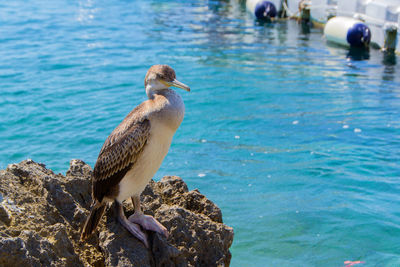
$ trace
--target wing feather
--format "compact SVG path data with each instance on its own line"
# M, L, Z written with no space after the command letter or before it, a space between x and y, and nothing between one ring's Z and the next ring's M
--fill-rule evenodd
M106 140L99 154L93 173L93 197L101 202L104 197L110 195L115 188L114 188L122 179L129 170L136 162L144 147L150 134L150 122L147 118L140 121L136 120L129 122L129 114L126 119L114 130Z

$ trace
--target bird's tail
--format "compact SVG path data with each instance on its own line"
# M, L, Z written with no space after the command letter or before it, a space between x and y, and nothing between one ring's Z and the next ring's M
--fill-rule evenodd
M97 227L104 213L106 206L106 205L98 203L96 203L92 206L90 214L86 220L81 233L81 240L85 240L88 236L92 234L93 232Z

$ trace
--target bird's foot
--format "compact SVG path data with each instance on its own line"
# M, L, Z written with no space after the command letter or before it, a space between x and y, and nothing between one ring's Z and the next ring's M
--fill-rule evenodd
M124 216L125 217L119 217L119 220L122 225L134 236L140 240L142 242L143 242L147 249L149 246L147 235L144 231L142 231L139 225L130 221Z
M166 228L152 216L141 213L137 214L135 213L129 217L128 220L132 223L138 224L142 226L144 229L154 231L159 233L165 236L166 237L168 237L168 232Z

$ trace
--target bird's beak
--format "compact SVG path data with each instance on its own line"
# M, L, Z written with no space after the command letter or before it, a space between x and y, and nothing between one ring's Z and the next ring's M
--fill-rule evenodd
M180 88L185 90L189 92L190 92L190 87L182 83L175 79L174 80L170 82L166 82L164 81L168 86L172 86Z

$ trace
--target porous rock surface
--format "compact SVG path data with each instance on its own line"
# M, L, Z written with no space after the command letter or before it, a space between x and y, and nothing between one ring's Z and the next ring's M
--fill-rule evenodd
M91 167L80 160L72 160L66 175L56 174L43 165L28 159L18 164L12 164L0 172L0 266L204 266L229 266L231 256L229 249L233 240L233 229L223 224L221 210L197 190L189 191L183 180L175 176L166 176L159 182L151 181L142 194L142 206L145 213L155 216L169 231L169 239L147 230L150 246L149 250L117 222L112 207L107 211L95 234L84 242L79 241L81 227L85 220L91 203L90 188ZM129 201L124 205L128 217L133 212L132 205Z

